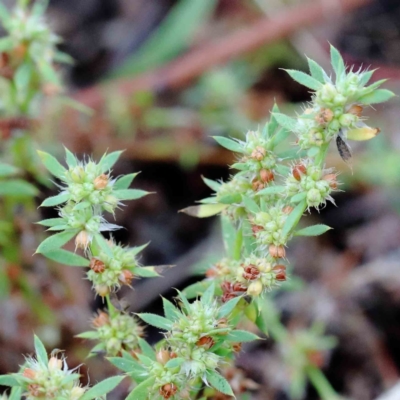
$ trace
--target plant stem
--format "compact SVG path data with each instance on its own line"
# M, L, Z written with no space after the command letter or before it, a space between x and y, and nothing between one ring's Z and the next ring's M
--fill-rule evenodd
M243 228L241 225L238 229L235 240L233 251L233 259L236 260L240 260L241 258L241 254L243 242Z
M312 366L308 366L306 370L309 379L314 387L317 391L322 400L338 400L341 398L335 391L323 373L319 368Z
M110 317L116 316L114 315L116 314L115 312L116 310L112 303L109 295L106 295L105 297L108 310Z

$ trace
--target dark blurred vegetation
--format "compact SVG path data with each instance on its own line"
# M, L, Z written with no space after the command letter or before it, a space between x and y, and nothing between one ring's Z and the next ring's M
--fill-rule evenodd
M338 46L348 63L371 68L381 67L383 76L391 76L390 86L394 93L399 86L400 6L397 0L353 1L330 1L302 26L293 16L323 6L315 1L165 0L51 0L48 16L55 29L65 40L61 47L77 61L64 71L73 97L92 108L93 112L78 113L55 102L48 105L36 139L44 149L62 154L61 142L78 154L102 154L105 150L126 149L122 160L115 169L114 175L141 170L135 185L156 194L128 205L117 213L117 222L127 228L114 234L118 241L135 245L151 241L142 262L147 265L177 265L166 271L163 279L137 281L133 291L124 292L132 310L160 311L160 295L173 296L172 287L181 288L196 280L195 272L201 271L222 253L218 227L213 219L197 220L176 212L209 194L201 179L202 174L212 179L227 178L230 173L226 166L233 156L217 146L210 137L216 134L240 137L245 131L264 123L275 100L286 110L295 112L297 102L308 101L309 93L291 80L281 68L304 69L306 53L325 67L328 63L328 41ZM335 389L353 399L375 399L400 379L400 200L400 148L398 99L374 112L373 125L381 127L382 135L366 144L354 146L352 168L342 162L334 148L328 163L340 171L345 191L336 197L337 208L331 205L312 217L335 228L320 238L297 239L290 248L288 258L293 264L292 284L277 295L277 304L289 329L307 325L316 318L326 324L328 333L338 336L338 345L323 368ZM47 316L31 312L35 299L28 302L15 286L9 298L2 299L0 326L1 373L14 371L23 360L21 354L32 351L32 328L49 347L67 348L69 365L78 365L87 354L90 345L81 340L73 339L73 335L87 329L91 315L102 303L92 295L81 270L56 266L46 269L38 256L31 260L29 243L38 230L26 227L27 254L23 265L8 265L7 274L11 281L23 271L29 278L27 283L37 288L46 306ZM261 385L261 389L254 392L254 399L287 399L283 367L272 340L249 345L239 358L238 365L246 375ZM249 30L265 19L272 24L282 23L286 30L259 43L211 65L218 48L216 42L236 31L242 41L251 40ZM99 359L87 360L93 380L109 375L113 367ZM185 66L193 68L186 58L196 50L207 67L199 72L185 74ZM42 187L41 199L51 194L51 189ZM155 78L147 73L164 65ZM317 399L314 391L310 389L306 399ZM112 398L124 398L123 389ZM48 219L57 213L45 211ZM149 338L158 334L148 329Z

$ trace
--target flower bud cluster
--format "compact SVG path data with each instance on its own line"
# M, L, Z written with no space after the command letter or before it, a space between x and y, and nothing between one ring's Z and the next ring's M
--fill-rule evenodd
M98 295L103 297L107 294L119 288L123 285L130 285L136 273L140 268L135 258L139 248L133 248L131 249L115 244L113 240L108 240L108 244L110 248L110 254L100 250L99 254L90 258L90 268L87 274L88 279L92 282L94 288Z
M326 205L327 200L334 202L334 201L330 194L337 189L338 184L336 179L337 175L332 172L332 169L324 169L321 167L308 162L301 161L292 167L291 174L287 176L286 185L288 196L292 197L301 193L303 193L307 202L308 208L314 207L318 209L322 205Z
M80 386L79 381L79 374L73 374L74 370L69 370L65 358L60 358L55 354L49 358L47 365L34 358L27 358L25 363L20 373L16 375L17 381L21 382L24 390L24 394L28 400L47 399L58 399L63 398L73 400L77 400L81 398L87 389Z
M96 351L105 351L108 356L116 356L123 350L130 352L133 352L139 348L138 342L140 337L143 336L143 328L139 325L137 319L127 314L117 313L110 315L102 311L92 320L92 326L97 329L95 332L89 331L77 336L84 338L96 339L100 342L95 348Z

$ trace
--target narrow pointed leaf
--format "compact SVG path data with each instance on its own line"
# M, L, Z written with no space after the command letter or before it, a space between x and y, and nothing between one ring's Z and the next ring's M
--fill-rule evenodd
M126 376L115 376L108 378L98 383L94 386L91 388L80 397L79 400L90 400L95 399L98 397L103 396L108 393L115 389L119 384L125 377Z
M116 151L104 156L103 157L99 163L101 167L102 172L106 172L110 170L114 165L117 161L123 152L124 151Z
M232 139L220 136L214 136L213 138L222 146L231 151L236 152L243 153L243 149L240 143Z
M49 154L41 151L38 151L39 157L40 157L42 162L49 172L55 176L61 179L64 179L66 170L58 161L56 158Z
M171 321L175 321L177 319L177 315L179 315L179 310L174 306L172 302L167 299L163 297L162 299L163 305L164 314L167 319Z
M143 197L151 193L143 190L135 189L119 189L121 190L116 190L115 189L114 194L118 199L123 200L135 200Z
M156 377L152 376L142 382L134 388L132 392L127 396L125 400L132 400L147 399L149 396L150 387L152 387L155 382L156 378Z
M112 251L108 243L104 237L100 232L99 234L95 235L95 240L100 249L106 253L109 257L113 257L114 256Z
M207 289L203 294L201 298L201 302L206 305L211 304L214 298L215 290L215 284L216 283L212 282Z
M261 190L256 193L257 196L281 194L285 192L286 188L285 186L270 186Z
M114 183L113 188L115 190L128 189L134 179L139 173L130 173L132 174L125 175L121 177Z
M77 234L79 230L77 229L73 229L75 230L70 230L58 233L51 236L47 238L41 243L36 251L36 253L46 253L52 250L58 249L64 245L70 240Z
M147 313L139 313L141 314L137 314L141 319L150 325L151 325L164 330L170 330L172 327L172 322L168 320L168 319L155 314Z
M308 88L316 91L317 90L322 86L322 83L316 79L309 75L303 72L295 70L285 70L291 77L294 80L302 85L307 87Z
M236 297L223 304L219 310L218 314L218 318L223 318L229 315L235 308L241 299L243 297L239 296L237 297Z
M10 375L0 375L0 385L3 386L8 386L10 387L19 385L18 381L12 376Z
M295 232L295 236L318 236L323 234L332 228L326 225L322 224L318 224L316 225L310 226L299 230Z
M227 341L238 342L248 342L260 339L260 337L248 331L238 330L233 330L225 337Z
M211 370L207 371L206 376L208 383L217 390L222 393L231 396L235 397L231 387L226 379L217 372L214 370Z
M47 367L48 361L48 356L45 347L41 341L38 336L34 335L34 344L36 356L37 359L42 365Z
M385 89L378 89L374 91L359 98L357 101L365 105L374 104L385 102L391 99L391 98L395 96L395 95L392 91Z
M72 266L81 267L85 267L89 266L90 262L86 258L79 256L79 255L63 249L56 249L47 252L41 253L46 257L61 264Z
M38 195L38 189L34 185L21 179L11 179L0 182L0 196L21 197L33 197Z
M76 158L72 152L68 149L65 147L64 147L66 154L66 160L67 164L70 168L72 167L76 167L78 164L78 162Z
M154 350L150 344L145 340L141 338L138 339L139 346L143 354L148 357L154 361L156 361L156 354Z
M288 216L285 222L284 226L282 230L282 235L286 237L297 224L298 223L307 207L307 204L305 200L304 200L296 206L291 212Z
M14 167L14 166L3 163L0 163L0 177L4 177L16 174L19 171L18 168Z
M61 194L54 196L50 197L46 199L42 202L41 207L50 207L54 206L67 202L70 197L70 194L68 193L61 193Z
M322 67L316 62L313 60L309 58L307 58L310 71L311 74L313 78L322 83L325 83L327 75L326 74Z
M242 200L244 205L247 210L253 213L257 213L260 212L260 209L256 202L252 199L246 196L243 196Z
M63 222L64 222L64 219L60 218L50 218L52 219L47 219L37 222L37 224L44 226L51 227L59 225Z
M188 207L179 211L189 215L192 216L200 218L204 218L216 215L228 207L228 204L222 204L216 203L218 204L206 204L195 206Z
M284 114L278 113L274 113L273 115L279 124L281 126L285 128L291 132L296 132L296 121L295 119Z
M202 295L207 290L211 283L208 281L203 280L192 284L188 286L184 289L182 293L186 296L187 299L191 299L196 298Z
M207 184L206 185L216 192L218 191L221 186L221 184L215 181L208 179L204 177L202 177L203 181Z
M345 71L345 65L342 57L339 52L335 47L331 45L330 49L331 55L331 62L337 78L341 77Z

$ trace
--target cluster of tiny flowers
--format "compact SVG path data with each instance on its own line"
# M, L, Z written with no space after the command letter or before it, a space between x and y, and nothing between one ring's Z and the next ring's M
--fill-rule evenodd
M219 283L222 290L222 296L221 301L225 303L236 297L244 295L256 297L271 290L282 282L286 281L286 265L277 262L273 257L261 258L252 256L240 261L236 261L226 258L221 260L210 268L206 273L206 277Z
M69 370L65 358L58 358L57 355L52 355L46 365L34 358L27 358L21 373L16 375L16 379L21 382L24 389L27 400L48 399L58 399L79 400L87 390L79 385L79 374L74 373L74 370Z
M138 343L141 336L143 336L143 328L134 317L126 314L117 313L110 315L108 313L101 311L92 321L92 326L97 330L81 333L78 337L98 340L99 344L92 350L92 353L101 352L105 352L107 356L115 356L120 354L123 350L134 354L139 347Z
M100 250L99 255L90 257L90 268L87 274L88 279L92 282L94 288L97 294L103 297L119 288L123 285L130 285L135 275L140 275L140 269L134 256L138 253L138 248L129 249L116 244L115 244L113 240L108 240L107 242L110 248L110 254Z

